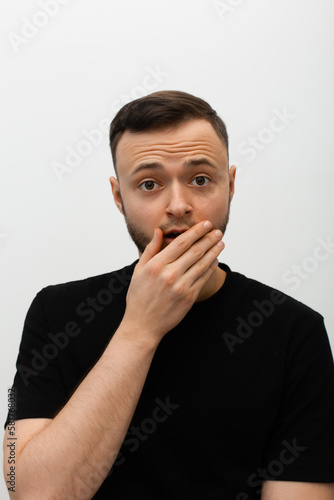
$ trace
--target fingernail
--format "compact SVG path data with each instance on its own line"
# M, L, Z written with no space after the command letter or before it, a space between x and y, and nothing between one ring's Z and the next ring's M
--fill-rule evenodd
M222 247L224 246L224 244L222 240L220 240L217 244L217 246Z
M212 225L210 221L205 221L204 224L204 228L208 230L209 229L213 226Z

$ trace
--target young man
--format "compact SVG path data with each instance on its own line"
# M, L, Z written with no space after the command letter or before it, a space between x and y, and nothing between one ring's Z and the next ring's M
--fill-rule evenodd
M125 105L113 120L110 131L110 143L117 177L110 178L114 199L139 250L139 260L118 271L83 280L44 288L37 295L27 313L14 382L15 410L9 417L5 445L5 474L14 474L8 463L8 441L16 450L17 470L15 492L10 490L10 498L29 500L143 499L310 500L334 500L334 379L333 358L321 315L284 294L233 271L217 260L224 247L222 240L228 221L230 203L234 194L235 166L228 167L228 139L224 123L205 101L180 91L156 92Z

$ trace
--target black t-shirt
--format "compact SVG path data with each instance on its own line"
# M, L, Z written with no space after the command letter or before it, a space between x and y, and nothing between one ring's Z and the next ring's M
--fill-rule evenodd
M139 500L221 500L250 500L259 499L263 479L291 481L334 482L334 374L333 359L322 316L294 299L231 270L224 264L219 264L227 273L226 281L220 290L207 300L195 304L178 326L165 335L156 351L132 421L116 462L94 499ZM35 298L26 316L14 383L16 395L16 418L53 418L99 358L122 319L125 309L125 297L136 261L122 270L82 280L43 288Z

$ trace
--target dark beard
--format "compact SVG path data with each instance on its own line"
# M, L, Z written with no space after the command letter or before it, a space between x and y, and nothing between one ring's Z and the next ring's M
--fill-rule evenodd
M127 216L126 212L122 198L121 197L122 208L125 220L129 234L131 238L137 247L141 255L144 252L146 247L150 242L153 236L153 234L149 236L139 229L133 225ZM196 224L196 222L193 222L187 219L183 219L182 222L174 220L169 223L168 226L159 226L163 232L167 231L169 228L174 227L174 228L179 226L180 228L185 226L189 228ZM228 207L227 212L224 217L218 226L213 229L220 229L224 235L228 224L230 212L230 196L229 194Z

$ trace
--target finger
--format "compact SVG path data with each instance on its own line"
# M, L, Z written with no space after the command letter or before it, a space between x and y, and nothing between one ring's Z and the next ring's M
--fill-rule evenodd
M179 257L175 263L179 274L184 274L193 266L198 262L200 264L193 269L202 269L204 265L206 269L210 264L219 254L224 247L224 244L221 239L223 235L221 231L217 229L214 229L194 243L190 248ZM194 279L198 279L197 275ZM202 257L207 254L205 258Z
M160 252L163 241L163 233L161 229L157 227L154 231L154 233L153 237L151 241L146 247L140 259L139 263L142 265L146 264L153 257Z
M209 266L196 280L193 284L193 287L197 289L198 293L198 295L200 291L204 285L209 279L218 266L219 265L217 257Z
M182 234L180 235L163 250L160 253L159 259L160 257L167 264L173 262L177 259L184 253L198 240L208 233L212 228L212 223L209 221L203 221L198 223Z
M225 247L225 245L223 242L219 242L213 246L198 260L190 267L184 275L184 277L192 287L195 284L204 276L204 280L206 280L205 276L206 276L208 272L211 274L209 270L211 265L216 261L218 256Z

